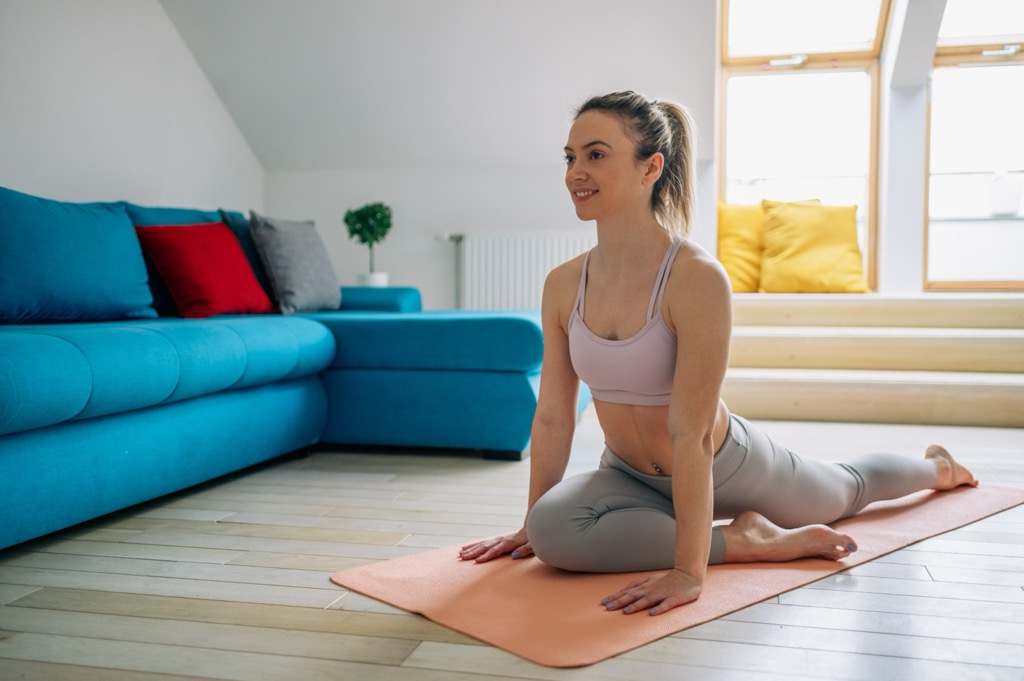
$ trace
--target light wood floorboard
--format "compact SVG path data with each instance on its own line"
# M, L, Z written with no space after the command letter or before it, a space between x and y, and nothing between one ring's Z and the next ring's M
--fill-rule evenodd
M0 679L109 680L238 679L407 679L417 681L487 679L699 679L762 681L789 679L1024 679L1024 506L907 548L590 667L564 670L539 666L431 622L330 584L333 571L459 543L515 528L525 508L530 462L491 462L465 453L374 454L315 452L304 458L282 460L0 552ZM943 442L987 484L1024 487L1024 430L887 424L761 422L780 441L805 456L839 461L865 451L886 450L917 458L931 442ZM595 467L603 445L592 410L579 423L569 475Z

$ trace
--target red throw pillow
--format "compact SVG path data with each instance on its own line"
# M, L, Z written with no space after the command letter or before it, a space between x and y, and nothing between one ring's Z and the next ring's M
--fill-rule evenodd
M258 282L239 242L228 226L222 222L186 225L137 226L136 230L143 249L165 282L182 317L202 318L218 314L247 313L267 313L275 311L269 298Z

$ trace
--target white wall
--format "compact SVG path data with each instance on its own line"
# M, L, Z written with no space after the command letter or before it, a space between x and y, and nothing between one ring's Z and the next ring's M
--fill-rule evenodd
M392 208L393 230L375 248L376 270L389 272L391 284L419 287L427 308L449 308L455 306L454 245L438 237L447 233L523 230L531 231L584 229L565 196L562 181L563 167L558 163L532 168L468 168L448 167L426 168L368 168L339 171L268 173L267 211L271 216L315 220L342 284L355 284L356 275L368 271L368 252L365 246L349 239L343 220L345 211L373 201L384 201Z
M157 0L0 0L0 185L23 192L69 201L127 200L145 204L244 209L263 207L264 170Z

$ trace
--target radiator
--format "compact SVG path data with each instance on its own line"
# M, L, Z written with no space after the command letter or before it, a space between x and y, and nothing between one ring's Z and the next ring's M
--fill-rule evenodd
M574 232L496 233L473 233L450 236L456 246L456 296L459 307L466 309L484 309L488 310L540 308L545 277L554 267L592 248L596 242L596 237L591 230Z

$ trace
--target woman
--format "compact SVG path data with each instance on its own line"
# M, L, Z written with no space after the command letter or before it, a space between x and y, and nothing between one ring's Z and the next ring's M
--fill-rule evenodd
M529 503L525 526L515 533L466 545L460 558L482 562L510 553L514 559L534 555L554 566L574 571L605 572L668 570L665 574L637 581L601 601L607 609L659 614L699 598L708 564L790 560L811 555L840 560L857 549L854 539L823 524L853 515L872 501L895 498L923 489L944 489L977 482L944 448L932 444L920 460L885 454L867 454L846 465L804 460L776 444L746 420L730 413L720 396L727 366L731 327L731 292L727 276L716 259L686 237L694 205L693 125L682 107L624 92L592 98L578 110L566 146L566 184L580 220L596 220L598 246L551 271L545 283L542 307L545 348L538 404L532 428ZM574 432L579 380L589 384L606 445L599 469L563 480ZM730 524L713 526L713 519L730 519Z

